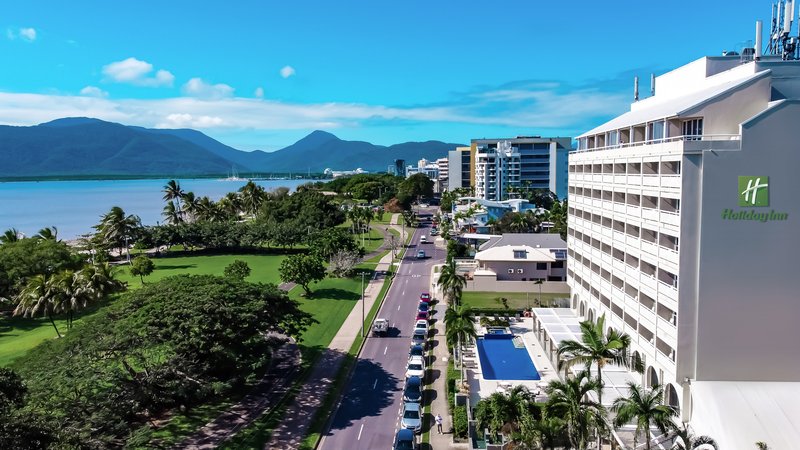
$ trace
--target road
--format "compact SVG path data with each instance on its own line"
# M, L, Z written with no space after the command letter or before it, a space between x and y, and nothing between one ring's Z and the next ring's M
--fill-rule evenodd
M386 337L371 337L367 339L340 407L336 412L330 430L324 437L319 448L326 450L360 449L369 450L373 449L390 450L399 425L406 366L411 334L413 330L420 293L428 291L431 266L442 263L446 250L437 250L433 243L419 244L419 238L424 235L429 236L429 223L415 230L407 253L377 317L389 319L392 333ZM417 261L416 256L418 249L424 249L428 258Z

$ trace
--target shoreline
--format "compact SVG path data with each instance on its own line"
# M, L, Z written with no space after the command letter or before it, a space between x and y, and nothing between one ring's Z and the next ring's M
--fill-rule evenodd
M22 176L16 177L0 176L0 183L27 182L57 182L80 181L120 181L166 179L199 180L216 179L222 181L290 181L299 180L318 181L327 179L320 173L298 176L296 172L292 173L241 173L239 177L231 178L230 174L191 174L177 175L173 174L117 175L106 175L102 174L86 175L57 175L35 176Z

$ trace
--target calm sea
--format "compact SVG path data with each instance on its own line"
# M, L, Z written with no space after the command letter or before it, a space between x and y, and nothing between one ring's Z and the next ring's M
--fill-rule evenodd
M100 216L115 206L121 206L126 213L138 215L144 225L153 225L162 220L161 212L165 204L163 200L163 187L168 179L141 179L133 180L42 181L38 182L0 182L0 233L13 227L28 236L35 234L40 228L56 225L60 239L72 239L93 231L91 227L99 222ZM231 181L212 179L180 179L180 186L185 191L193 191L197 197L208 196L215 201L229 192L237 191L247 181ZM255 182L269 190L284 186L292 190L310 180L265 180Z

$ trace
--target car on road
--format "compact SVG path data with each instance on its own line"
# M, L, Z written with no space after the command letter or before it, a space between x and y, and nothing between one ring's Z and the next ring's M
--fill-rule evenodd
M415 324L415 330L419 329L423 330L427 332L429 328L429 326L428 321L424 320L417 320Z
M420 356L417 357L413 357L408 361L407 365L406 378L411 378L409 377L416 376L422 378L426 370L424 358Z
M421 412L420 403L414 403L408 402L404 403L401 423L402 428L413 430L417 434L421 429Z
M393 450L417 450L417 446L416 437L415 433L411 430L407 429L400 429L397 433L395 439Z
M418 344L413 344L415 345L412 345L409 351L409 359L414 357L417 356L424 356L424 348L423 346Z
M427 338L427 330L415 329L412 335L412 345L420 345L424 348L426 344Z
M385 336L388 334L389 324L388 319L379 318L374 321L373 326L373 334L380 336Z
M418 305L418 311L421 312L428 312L430 309L430 305L426 302L424 302L420 301Z
M423 250L419 250L417 253L417 259L425 259L426 257L425 251Z
M422 235L420 238L420 244L424 244L428 243L427 238L425 235Z
M439 235L439 232L437 228L432 228L430 231L430 235L432 236L436 236Z
M428 320L429 318L429 314L427 311L423 312L422 311L418 311L417 313L416 320Z
M404 402L420 402L422 395L422 381L420 377L414 377L406 378L406 381L403 393L403 398Z
M430 302L432 298L429 292L424 292L420 294L420 301L423 302L428 303Z

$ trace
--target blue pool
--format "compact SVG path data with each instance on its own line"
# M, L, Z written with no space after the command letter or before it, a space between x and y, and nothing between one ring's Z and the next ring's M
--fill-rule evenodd
M540 380L541 378L524 345L516 344L513 334L499 333L494 332L477 339L477 345L483 378L489 380Z

